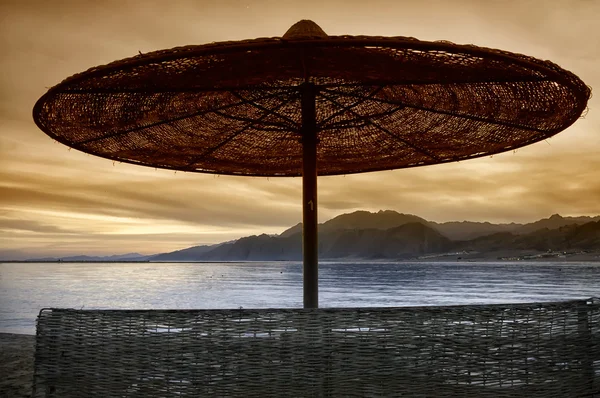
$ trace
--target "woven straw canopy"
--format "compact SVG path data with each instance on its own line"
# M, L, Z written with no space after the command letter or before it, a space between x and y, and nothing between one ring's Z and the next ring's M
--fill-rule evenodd
M258 176L298 176L302 174L302 88L309 84L314 88L316 122L318 175L333 175L402 168L461 160L507 151L545 139L570 126L585 109L591 91L579 78L550 62L497 50L445 42L427 42L405 37L328 36L312 21L300 21L281 38L270 38L182 47L140 55L95 68L69 78L51 89L39 100L34 109L34 119L38 126L54 139L84 152L115 160L154 167L196 172Z

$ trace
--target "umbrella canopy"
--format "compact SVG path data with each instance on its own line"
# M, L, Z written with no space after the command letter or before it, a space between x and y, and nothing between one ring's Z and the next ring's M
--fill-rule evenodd
M578 77L550 62L508 52L446 42L427 42L405 37L328 36L312 21L299 21L282 38L268 38L182 47L145 54L93 68L71 77L49 90L35 105L33 113L36 124L52 138L81 151L114 160L141 165L194 172L254 176L303 176L305 306L317 307L316 176L345 174L403 168L463 160L511 150L548 138L573 124L585 109L591 91Z

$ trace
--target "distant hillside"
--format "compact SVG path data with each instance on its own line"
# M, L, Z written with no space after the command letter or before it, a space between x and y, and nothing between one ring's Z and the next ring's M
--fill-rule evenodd
M194 261L202 255L220 245L209 245L195 246L188 248L172 252L159 254L154 256L149 259L152 261Z
M494 224L487 222L477 222L463 221L461 222L448 222L442 223L430 222L430 225L445 236L453 240L468 240L483 236L504 232L513 232L524 226L521 224L512 223L508 224Z
M600 252L600 222L591 222L581 225L574 224L560 227L555 229L544 228L528 233L519 235L507 232L499 233L477 238L472 240L460 242L456 242L456 249L484 253L507 251L511 251L528 254L550 252L579 252L583 251Z
M591 222L600 221L600 216L592 217L563 217L557 214L551 215L551 217L537 221L532 223L526 224L515 230L516 233L521 234L525 234L533 232L545 228L551 230L570 225L580 225L585 224Z
M375 229L379 229L384 230L410 223L421 223L425 225L430 223L424 219L414 215L404 214L389 210L381 211L374 213L366 211L358 211L351 213L338 216L319 225L319 232L328 232L338 230ZM286 230L279 235L285 237L302 232L302 223L299 223L294 226Z
M257 236L253 236L242 238L234 242L221 245L199 257L198 259L204 261L268 261L291 260L302 260L301 234L297 234L287 237L275 237L264 234Z
M546 228L538 230L528 234L519 236L515 241L515 246L522 248L533 248L540 251L595 251L600 249L600 222L591 222L581 225L574 224L560 227L556 229L550 229Z
M322 258L333 258L352 257L368 259L393 259L412 258L426 254L437 253L442 253L452 248L452 242L433 229L419 222L415 222L388 229L350 229L325 232L320 240L320 248L319 253Z

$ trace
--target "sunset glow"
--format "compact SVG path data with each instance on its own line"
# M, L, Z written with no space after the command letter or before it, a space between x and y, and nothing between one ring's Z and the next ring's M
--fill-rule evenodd
M581 0L484 2L480 1L311 1L293 2L271 1L70 1L61 2L33 1L3 1L0 5L0 140L0 257L8 258L137 252L147 254L182 249L193 245L217 243L253 234L277 234L301 220L301 179L249 178L183 173L122 164L84 154L53 141L36 127L30 113L36 100L62 79L92 67L145 52L185 45L263 37L280 36L299 19L313 19L330 35L412 36L424 40L443 40L487 46L547 59L576 74L593 89L600 84L599 2ZM390 209L436 221L528 222L552 215L600 215L600 115L597 111L599 99L592 97L587 115L556 137L512 152L464 162L417 168L319 179L319 218L321 222L340 214L358 210Z

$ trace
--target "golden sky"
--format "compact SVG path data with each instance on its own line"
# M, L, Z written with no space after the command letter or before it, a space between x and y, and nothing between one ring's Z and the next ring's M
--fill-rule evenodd
M424 40L443 40L503 49L550 60L575 73L593 88L600 86L600 0L514 0L431 1L423 0L318 1L128 0L104 1L87 0L1 0L0 5L0 257L79 254L152 253L175 250L199 244L214 243L258 233L278 233L301 220L301 179L252 178L190 174L120 164L87 155L54 142L34 125L31 115L33 105L46 90L66 77L97 65L159 49L218 41L280 36L299 19L312 19L329 34L412 36ZM319 221L356 210L391 209L437 221L466 220L500 222L528 222L557 213L564 215L600 215L600 99L591 98L587 116L553 138L513 152L457 163L359 175L319 178Z

